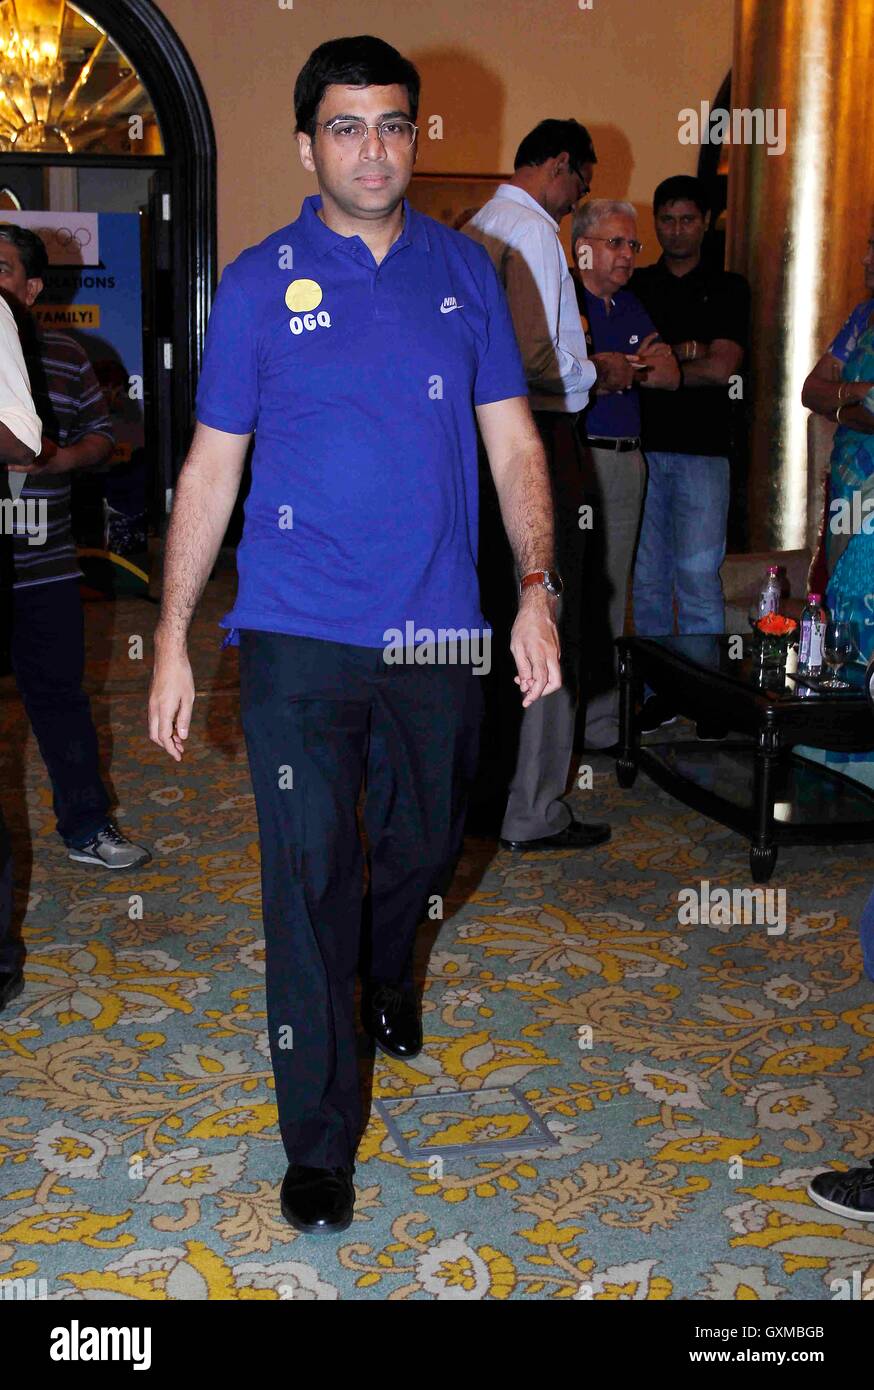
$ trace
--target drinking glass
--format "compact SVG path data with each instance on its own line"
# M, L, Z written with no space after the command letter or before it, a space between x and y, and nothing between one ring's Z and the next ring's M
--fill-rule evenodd
M820 683L823 688L832 689L850 689L850 683L836 678L834 673L854 658L857 648L853 623L846 621L832 620L826 624L823 646L823 655L825 662L832 670L833 674L831 678Z

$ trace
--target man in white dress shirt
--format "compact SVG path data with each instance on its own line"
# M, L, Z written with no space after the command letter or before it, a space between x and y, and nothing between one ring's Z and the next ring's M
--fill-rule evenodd
M597 365L589 360L575 290L559 235L560 222L589 190L596 156L588 130L576 120L544 120L522 140L516 155L514 176L466 224L462 230L488 250L506 292L528 382L530 404L545 447L553 483L558 574L546 575L543 582L561 592L559 615L563 687L524 711L505 698L512 689L512 673L502 660L519 590L494 491L483 473L479 569L483 612L493 626L493 673L488 682L480 773L473 800L471 829L486 828L499 817L502 845L515 851L591 847L610 839L609 826L578 823L563 799L572 755L580 668L581 567L584 536L581 521L583 459L576 424L596 380L604 391L628 389L635 372L622 354L605 354Z
M31 398L28 378L14 317L5 300L0 296L0 590L12 583L11 530L15 523L17 498L12 498L7 478L6 464L27 465L39 454L42 446L42 428ZM0 810L0 1011L22 991L21 946L11 937L12 873L9 836Z

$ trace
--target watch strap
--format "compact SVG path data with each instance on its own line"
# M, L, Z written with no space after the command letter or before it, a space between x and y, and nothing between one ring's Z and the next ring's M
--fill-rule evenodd
M527 573L520 581L520 592L528 587L537 586L544 586L546 580L549 572L542 570Z

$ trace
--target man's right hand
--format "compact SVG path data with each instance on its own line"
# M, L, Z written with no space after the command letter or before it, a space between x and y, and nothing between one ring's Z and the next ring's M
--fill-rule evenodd
M597 375L597 389L604 392L617 392L629 389L636 379L635 359L618 352L595 353L590 357L596 367Z
M192 672L185 645L165 646L156 632L155 647L155 659L149 697L149 738L177 761L182 761L185 740L188 736L195 694Z

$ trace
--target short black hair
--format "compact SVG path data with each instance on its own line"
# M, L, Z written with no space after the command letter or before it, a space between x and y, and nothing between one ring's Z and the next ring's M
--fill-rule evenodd
M379 86L400 85L406 87L412 120L417 120L421 79L416 67L393 47L380 39L369 35L329 40L313 50L297 77L294 90L294 103L297 132L314 136L317 112L328 85Z
M569 155L571 166L578 170L585 164L597 164L593 142L586 127L573 118L564 120L554 119L544 119L523 138L516 153L513 170L526 166L538 166L566 151Z
M663 180L656 188L653 198L653 214L657 214L660 208L671 202L679 200L689 201L695 204L701 213L702 217L706 216L710 208L704 185L700 179L690 175L676 175Z
M12 223L0 222L0 238L16 246L21 259L28 279L38 278L45 281L49 265L48 255L43 241L33 230Z

